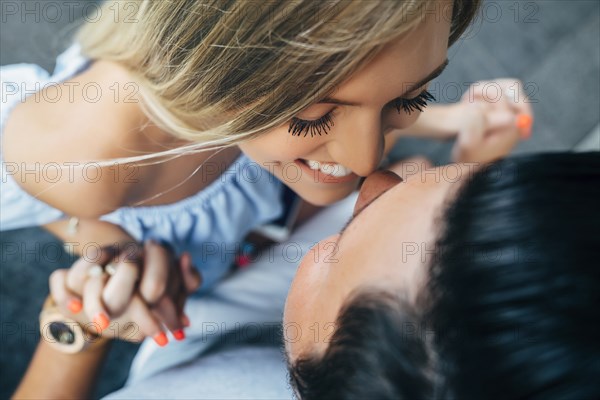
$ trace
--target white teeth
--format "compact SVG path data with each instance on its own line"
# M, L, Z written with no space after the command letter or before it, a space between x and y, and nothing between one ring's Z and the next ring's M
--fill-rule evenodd
M324 164L320 169L323 173L334 176L338 176L336 174L340 168L338 168L339 166L339 164Z
M320 167L320 162L311 160L306 160L306 162L310 169L315 170L319 169Z
M323 171L323 168L321 168L321 171L325 173L329 173L331 175L335 177L342 177L350 175L352 172L350 169L343 166L339 164L334 164L336 165L332 165L332 169L331 173Z
M305 160L307 164L311 170L315 170L319 169L323 173L335 177L342 177L350 175L353 172L349 169L340 164L334 163L321 163L317 161L311 160Z

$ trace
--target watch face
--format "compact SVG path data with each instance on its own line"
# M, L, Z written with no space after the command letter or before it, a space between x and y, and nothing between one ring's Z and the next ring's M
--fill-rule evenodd
M71 328L66 324L59 321L55 321L50 324L49 329L50 333L55 340L59 343L67 345L73 344L75 341L75 334Z

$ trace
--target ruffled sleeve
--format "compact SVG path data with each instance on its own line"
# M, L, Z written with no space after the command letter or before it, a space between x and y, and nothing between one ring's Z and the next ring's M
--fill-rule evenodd
M282 183L243 154L227 169L223 175L197 194L176 203L158 206L121 208L100 219L122 226L135 240L143 241L149 239L168 242L178 253L189 251L195 264L203 275L203 285L201 293L207 290L227 273L241 247L243 238L253 229L269 221L276 219L283 211L282 196Z

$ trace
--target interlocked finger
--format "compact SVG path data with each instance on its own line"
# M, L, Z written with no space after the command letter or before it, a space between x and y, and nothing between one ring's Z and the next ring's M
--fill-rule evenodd
M116 249L113 247L105 247L94 252L97 254L89 255L85 255L79 258L72 266L69 270L66 279L67 288L78 295L82 295L84 284L88 277L88 270L94 266L101 266L109 262L116 254Z
M174 271L173 258L170 252L164 247L153 241L147 241L144 246L144 267L143 272L139 286L140 295L145 302L151 306L157 304L160 299L167 290L167 284L169 283L170 275L177 271Z
M95 325L89 328L95 329L98 333L106 329L110 323L110 318L108 313L103 304L101 297L108 276L99 265L94 265L88 269L88 277L84 284L83 291L83 300L84 310L90 321Z
M102 293L102 300L111 315L116 316L121 315L126 308L137 289L136 284L140 276L141 262L141 251L133 249L133 252L124 252L120 254L117 260L106 265L105 270L110 277Z

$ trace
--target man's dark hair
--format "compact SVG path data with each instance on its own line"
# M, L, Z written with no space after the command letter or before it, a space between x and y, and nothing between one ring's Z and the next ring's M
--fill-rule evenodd
M556 153L506 159L478 172L462 189L445 213L444 224L437 245L438 255L432 263L426 292L427 305L417 314L391 294L367 292L351 297L340 313L332 340L324 354L299 360L290 368L290 379L302 399L338 398L405 399L433 398L470 399L600 399L600 262L600 153ZM416 335L406 336L406 323L418 328ZM430 329L435 335L425 335Z
M412 399L419 398L430 390L428 366L428 355L425 346L418 333L418 316L397 296L390 293L365 291L358 293L346 302L340 312L336 322L336 329L322 357L308 357L297 360L289 369L291 381L299 397L303 399Z

